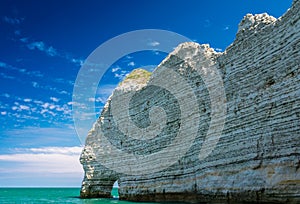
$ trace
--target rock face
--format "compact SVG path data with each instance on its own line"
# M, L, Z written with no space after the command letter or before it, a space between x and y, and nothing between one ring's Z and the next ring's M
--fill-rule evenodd
M235 41L222 53L217 53L207 45L201 45L194 43L184 43L178 46L156 69L152 74L140 69L133 71L116 89L107 102L100 116L89 133L80 159L85 171L85 176L82 184L81 197L109 197L114 182L118 179L120 200L144 201L239 202L283 202L300 203L300 1L296 0L284 16L278 19L263 14L254 16L249 14L241 21ZM209 86L203 77L199 76L199 71L205 74L207 65L217 68L222 79L226 97L226 121L219 141L207 157L199 160L199 153L208 133L213 115ZM162 72L166 67L184 79L195 95L188 95L189 90L183 87L179 92L193 110L192 100L197 102L198 115L191 115L185 118L181 108L180 98L172 93L173 89L168 90L156 84L172 83L172 77L161 77ZM157 172L147 172L152 166L155 170L165 163L159 151L172 147L170 158L182 150L180 146L188 146L183 142L172 146L172 142L176 139L178 133L184 125L184 120L188 125L184 133L186 138L196 130L196 136L184 155L177 158L172 164ZM129 154L145 158L138 167L128 170L128 166L132 165L126 155ZM109 158L103 147L110 144L125 154L113 154L112 148ZM130 126L125 126L125 130L120 130L120 124L126 122L127 113L135 128L133 132ZM122 103L114 104L118 97L124 97L129 105L122 108ZM154 130L150 128L159 129L155 137L149 138L147 133ZM153 160L147 160L147 155L159 155ZM114 114L122 114L119 119L114 118ZM125 115L119 112L128 109ZM114 165L117 169L107 168ZM113 105L120 107L113 109ZM108 162L113 156L113 161ZM129 93L130 99L126 98Z

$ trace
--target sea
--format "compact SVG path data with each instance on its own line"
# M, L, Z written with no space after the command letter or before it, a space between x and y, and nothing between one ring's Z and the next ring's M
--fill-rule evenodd
M100 198L96 199L80 199L79 196L80 192L80 188L0 188L0 204L46 204L50 203L53 204L62 204L66 203L71 204L114 204L138 204L135 202L122 201L118 200L118 189L116 188L112 189L112 194L113 198L109 199L104 199Z

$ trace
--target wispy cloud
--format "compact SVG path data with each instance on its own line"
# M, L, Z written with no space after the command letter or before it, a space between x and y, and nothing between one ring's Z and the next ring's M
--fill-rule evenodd
M5 16L1 19L4 21L4 22L12 25L16 25L21 24L21 22L25 19L23 18L16 18Z
M33 99L26 98L22 100L25 102L31 102L32 100Z
M150 46L155 47L159 45L160 45L160 43L156 41L152 41L147 44Z
M112 93L113 91L117 86L117 84L104 84L106 85L102 85L98 87L97 92L95 98L89 98L88 100L92 102L98 102L102 103L103 106L106 102L108 98Z
M37 50L43 52L49 56L53 57L57 57L62 58L66 60L71 63L81 66L83 64L84 60L82 59L76 58L71 55L71 54L60 51L59 51L55 48L52 46L47 45L45 42L41 41L31 40L30 38L26 37L22 37L18 40L23 43L24 43L29 50Z
M31 82L33 87L35 88L39 88L40 87L38 82L32 81L34 82Z
M129 66L133 66L131 67L135 66L135 62L132 61L127 64Z
M23 173L43 173L47 172L52 173L83 173L82 167L79 162L79 158L82 148L83 147L76 146L72 147L53 147L31 148L25 148L21 149L19 148L11 149L12 153L10 154L4 154L0 155L0 163L5 163L6 168L1 170L3 171Z
M102 100L99 96L98 98L88 98L88 101L91 102L102 102Z
M115 72L114 77L119 79L121 81L125 79L125 78L129 73L129 71L121 71L121 73L116 73Z
M26 69L22 68L19 68L11 65L4 62L1 62L0 60L0 68L2 68L9 71L15 71L21 74L22 74L32 77L36 77L40 78L44 77L44 73L43 75L40 71L30 71Z
M58 88L51 85L41 85L39 82L33 81L32 80L31 84L33 88L42 89L49 91L52 91L58 94L63 95L71 95L71 93L64 90Z
M222 29L225 30L229 30L231 28L229 27L231 26L227 25Z
M218 52L222 52L223 50L220 48L213 48L214 50Z
M59 102L60 99L59 99L55 97L50 97L50 100L54 102Z
M154 50L151 52L155 55L160 55L162 53L156 50Z
M68 124L72 123L72 108L70 103L69 105L66 101L54 96L51 97L47 100L39 100L27 97L23 98L9 94L5 93L0 96L6 99L1 103L0 101L0 112L5 112L5 118L0 118L1 125L0 127L5 128L6 121L10 121L14 127L20 127L28 125L29 122L34 125L39 126L44 123L54 125L58 125L62 123ZM28 120L32 118L32 121ZM9 102L5 101L9 100Z
M37 50L43 52L49 56L54 57L59 57L64 59L71 63L81 66L83 64L84 60L82 59L73 57L70 53L63 52L58 50L52 46L40 40L35 40L25 36L22 36L22 32L21 31L17 26L23 22L25 18L14 18L6 16L5 16L1 19L6 23L12 25L16 28L14 32L16 39L13 40L18 41L24 43L29 50Z
M118 71L122 69L119 67L115 67L111 69L113 70L112 71L113 73Z
M27 44L27 47L31 50L38 50L44 52L48 55L53 57L54 56L59 56L56 50L57 49L55 49L51 46L46 46L44 42L40 41L36 41L38 42L34 42Z
M55 78L54 77L53 82L62 84L69 85L73 87L74 85L74 81L73 80L69 80L62 78Z
M5 94L0 95L6 98L10 98L10 95L7 93L3 93Z
M116 88L117 84L104 84L106 85L102 85L98 87L97 92L98 96L107 97L109 97L112 93L115 88Z
M11 76L4 73L0 73L0 77L2 77L4 79L9 79L13 80L16 78L13 76Z
M65 95L69 96L72 94L70 92L60 88L58 88L63 86L58 86L55 84L59 83L65 85L64 87L71 86L70 89L74 86L74 81L61 78L48 78L47 80L48 83L46 85L45 80L41 80L41 78L45 79L45 74L40 71L38 71L34 70L34 71L23 68L16 67L4 62L0 61L0 78L13 80L21 84L30 84L33 88L42 89L46 91L51 91L55 93L53 94ZM29 78L28 80L24 80L24 76L30 77ZM14 73L14 75L10 75L9 73Z
M43 154L41 153L48 154L57 154L74 155L78 155L81 153L82 149L83 148L79 146L67 147L59 147L53 146L55 147L50 147L32 148L17 148L10 150L15 153L20 153L25 154L23 153L29 154L27 153L34 154Z

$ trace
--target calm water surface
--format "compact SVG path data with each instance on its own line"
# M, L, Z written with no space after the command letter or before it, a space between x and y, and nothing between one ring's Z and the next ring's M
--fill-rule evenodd
M78 197L80 192L80 188L0 188L0 204L10 204L14 203L19 204L23 204L50 203L64 203L85 204L132 204L133 202L120 201L116 199L81 199ZM113 193L115 197L118 189L113 189Z

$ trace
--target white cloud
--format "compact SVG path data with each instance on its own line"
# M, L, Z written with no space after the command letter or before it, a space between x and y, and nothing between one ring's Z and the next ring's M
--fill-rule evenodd
M5 162L9 162L9 166L5 168L7 172L12 172L10 171L22 173L31 172L32 174L37 173L83 173L82 167L79 162L79 158L82 148L83 147L76 146L72 147L51 147L35 148L13 149L13 154L4 154L0 155L0 163Z
M37 154L41 153L48 154L58 154L75 155L79 155L81 152L82 151L82 147L78 146L68 147L57 147L53 146L55 147L51 147L33 148L18 148L14 149L14 151L19 153L20 152L33 153Z
M114 77L117 78L122 81L123 79L124 81L124 78L129 74L127 73L119 73L121 74L116 73L115 72Z
M229 26L225 26L224 29L225 30L229 30L231 28Z
M61 112L63 112L65 116L71 117L71 109L65 104L62 106L57 106L55 107L56 111Z
M46 113L48 110L47 109L43 109L39 112L42 114Z
M40 113L43 117L48 118L48 115L55 116L58 114L54 113L50 107L53 107L51 106L50 105L49 109L42 109L40 112ZM55 108L54 106L53 108Z
M19 108L21 110L28 110L26 111L30 110L30 107L25 105L20 105Z
M71 101L66 104L70 105L74 105L76 103L72 101Z
M50 101L51 100L54 102L59 102L60 99L59 99L55 97L50 97Z
M112 71L113 73L118 71L122 68L118 67L114 67L116 68L112 68Z
M17 102L13 103L16 105L11 107L13 108L10 108L14 111L19 111L17 112L26 111L30 111L30 107L26 105L21 105Z
M104 104L106 103L106 99L108 98L102 97L98 97L96 98L89 98L88 101L91 102L99 102L103 104Z
M120 72L116 73L114 73L114 77L120 79L118 80L123 80L129 73L131 71L121 70ZM131 65L130 62L128 65L130 65L134 66L134 62L133 61Z
M128 63L128 66L135 66L135 63L132 61Z
M37 100L32 101L36 104L43 104L43 101Z
M28 98L22 98L11 96L12 98L16 100L13 105L14 106L7 105L1 109L11 109L12 111L7 114L7 115L21 124L26 121L16 119L25 119L31 117L33 120L33 117L41 120L35 124L41 123L44 121L48 121L49 125L51 122L52 124L64 121L65 122L71 122L72 118L72 112L71 108L68 104L64 103L60 103L60 99L59 99L55 97L50 97L51 101L44 101L36 100ZM55 117L60 114L62 114L62 115L58 121ZM14 114L18 114L19 115L14 115Z
M50 104L47 102L41 105L43 108L48 108Z
M39 84L36 82L32 82L32 86L35 88L39 88Z
M222 49L220 48L213 48L214 50L218 52L222 52Z
M84 64L84 60L81 59L71 58L70 61L81 66Z
M154 47L160 45L160 43L156 41L151 41L153 42L149 42L148 45Z
M2 111L1 114L2 115L6 115L8 113L6 111Z
M12 110L17 110L19 108L15 106L14 107L13 105Z
M52 105L49 106L49 109L52 110L56 108L56 106L52 104Z
M114 73L114 77L120 79L118 80L122 80L128 75L129 71L123 70L119 67L116 67L112 69L112 73ZM128 66L135 66L135 63L132 61L128 63Z

